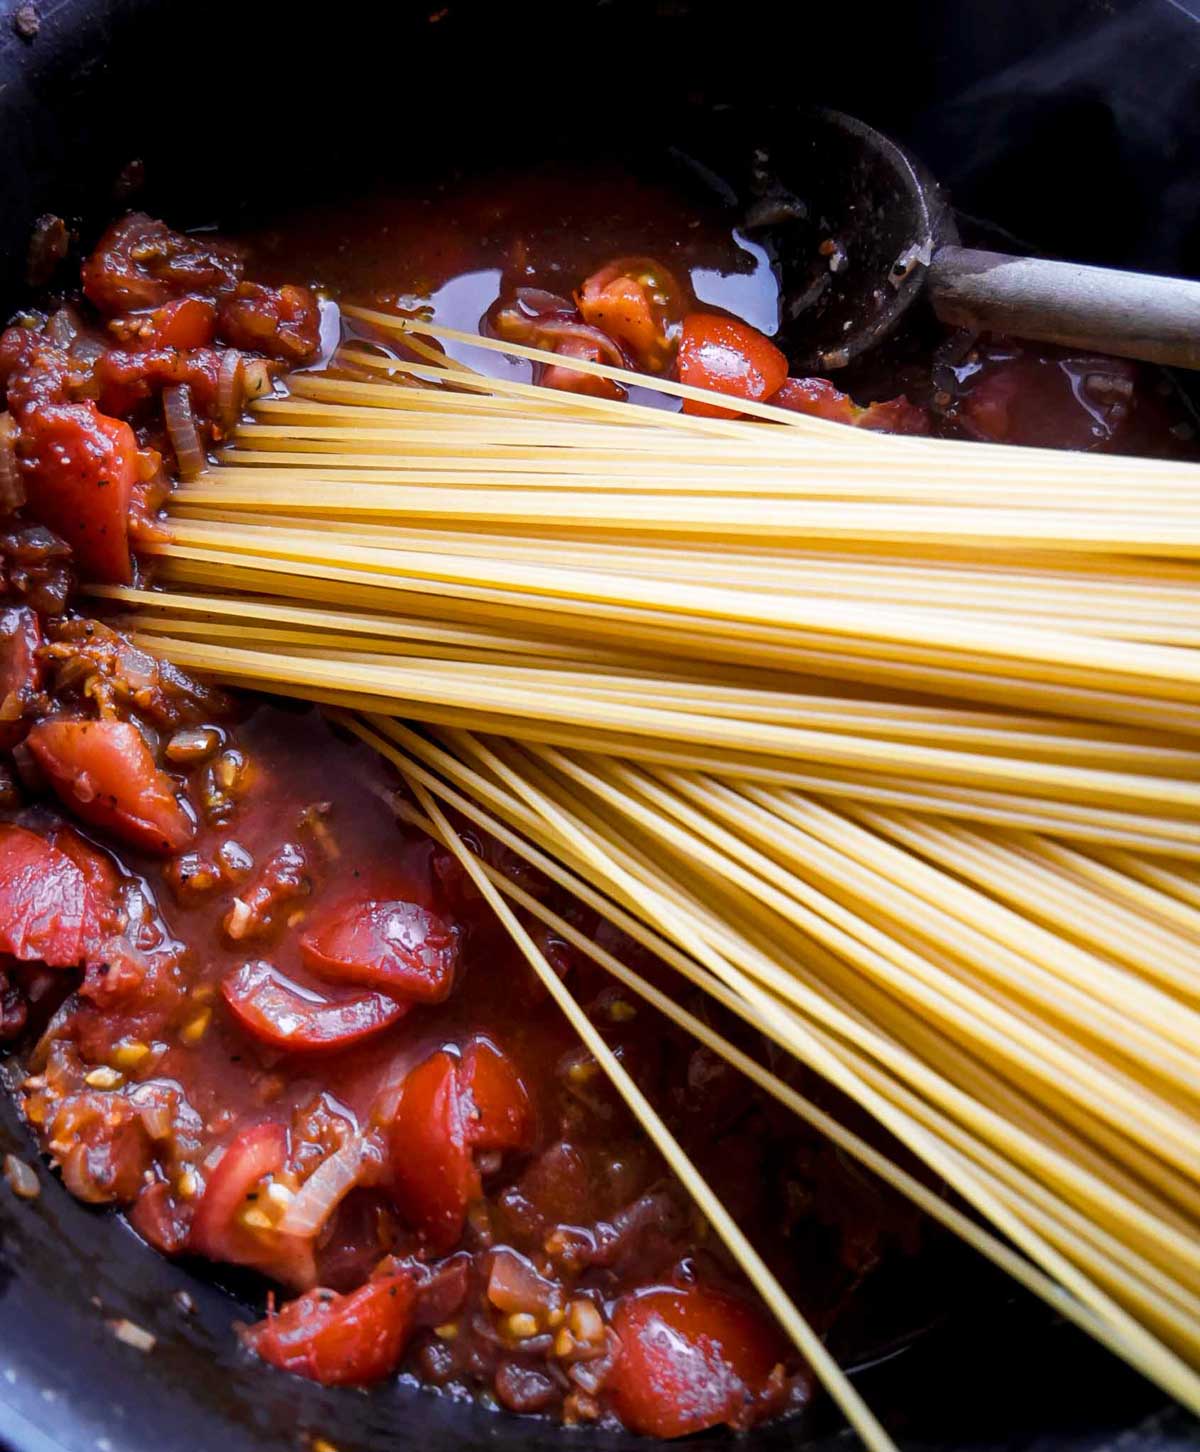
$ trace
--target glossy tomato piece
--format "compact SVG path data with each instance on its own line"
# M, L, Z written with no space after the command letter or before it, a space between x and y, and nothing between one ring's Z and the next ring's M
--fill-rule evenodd
M244 281L221 305L218 325L221 336L235 347L263 353L295 365L312 361L320 348L320 307L316 296L308 287L288 285L277 288Z
M678 359L679 379L685 384L756 402L767 401L777 394L787 378L787 360L783 353L758 330L736 319L709 313L691 313L684 319ZM685 399L683 407L685 413L711 417L737 418L737 411Z
M163 222L135 212L113 224L102 237L94 253L84 263L81 271L84 293L102 313L113 314L158 307L173 298L193 293L223 294L235 287L244 265L236 251L211 238L190 237L171 230Z
M305 933L300 942L305 965L321 977L374 987L408 1000L432 1003L442 1002L451 991L458 958L458 936L442 919L413 901L369 901L354 905Z
M618 400L625 396L623 388L614 380L573 369L567 366L547 365L541 373L540 384L545 387L595 397ZM560 356L598 363L608 362L598 344L585 338L567 337L557 343L553 350Z
M641 369L656 373L664 371L675 355L683 312L682 291L670 270L649 257L617 259L590 276L575 300L584 320L616 339Z
M348 1295L322 1289L311 1291L255 1325L245 1335L246 1344L262 1359L279 1368L326 1385L367 1385L391 1375L397 1368L414 1326L415 1277L409 1269L401 1269L366 1283Z
M905 434L924 435L930 432L930 419L926 410L909 402L905 396L860 407L849 395L840 391L828 380L817 378L789 378L780 390L768 401L773 405L831 421L876 431Z
M532 1101L512 1060L488 1039L477 1036L464 1050L459 1070L460 1091L464 1097L463 1116L466 1136L471 1145L481 1150L528 1150L533 1144L535 1122Z
M207 1174L204 1191L197 1204L187 1240L187 1250L215 1261L250 1266L287 1285L303 1290L316 1280L312 1241L255 1223L267 1203L264 1182L287 1165L289 1145L287 1130L280 1122L259 1123L242 1130L224 1152L216 1167Z
M42 635L37 614L26 606L0 609L0 749L10 749L19 738L22 730L21 718L28 703L41 688L42 672L37 653L42 643Z
M377 992L363 992L331 999L301 988L266 961L248 962L222 980L223 998L240 1026L261 1042L273 1048L297 1052L326 1052L340 1049L379 1033L398 1022L407 1013L409 1005Z
M117 721L50 720L36 724L30 731L26 742L60 798L81 820L110 831L132 846L151 853L165 854L182 850L195 836L195 824L177 797L173 779L158 768L143 735L130 723Z
M605 1387L616 1413L631 1430L645 1435L674 1438L724 1424L743 1429L776 1407L783 1394L782 1364L787 1354L782 1337L760 1312L733 1296L700 1285L683 1290L656 1287L621 1298L611 1322L621 1347Z
M91 918L91 904L84 875L70 857L37 834L11 824L1 824L0 829L0 950L23 961L41 961L52 967L74 967L82 960L85 930Z
M441 1050L410 1071L402 1084L389 1134L393 1193L398 1207L437 1255L450 1251L461 1237L469 1202L480 1193L479 1179L466 1134L457 1062L451 1055Z
M210 344L216 334L217 306L210 298L186 297L169 301L156 308L115 318L109 324L109 330L122 348L137 351L168 348L183 350L202 348Z
M129 583L133 577L128 537L130 501L137 470L138 447L129 425L100 413L91 401L81 403L50 404L28 413L21 422L19 457L24 472L29 513L61 537L71 547L81 572L93 579L111 583Z

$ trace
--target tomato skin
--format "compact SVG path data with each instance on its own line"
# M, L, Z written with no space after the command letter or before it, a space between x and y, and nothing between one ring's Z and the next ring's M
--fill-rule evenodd
M20 738L24 729L21 717L25 707L41 688L42 671L37 652L44 641L37 613L25 606L0 609L0 749L10 749Z
M101 582L128 584L133 578L128 536L130 502L137 471L138 447L128 424L101 414L91 401L82 403L52 404L27 412L21 424L18 454L26 481L28 511L70 545L82 573Z
M312 360L320 349L320 308L315 294L307 287L288 285L278 288L244 281L221 305L218 325L221 336L235 347L267 354L293 364L301 364Z
M469 1201L480 1193L479 1178L467 1139L456 1062L446 1051L438 1051L409 1072L403 1083L389 1131L389 1144L393 1194L399 1209L424 1236L434 1254L444 1254L454 1247L462 1233Z
M63 802L84 821L114 833L131 846L157 855L178 852L195 836L195 824L176 796L173 780L157 767L146 741L132 723L116 721L51 720L37 723L27 735L27 744Z
M611 1324L620 1342L620 1351L604 1388L618 1414L631 1431L671 1439L725 1423L741 1429L766 1413L782 1395L783 1377L772 1375L787 1353L780 1336L758 1311L733 1296L699 1285L684 1290L657 1288L632 1293L619 1300Z
M396 1369L414 1327L415 1277L406 1267L370 1281L348 1295L314 1289L249 1329L245 1336L246 1344L262 1359L279 1368L325 1385L366 1385L389 1377Z
M588 278L575 301L584 319L616 340L644 371L660 373L669 365L674 356L682 309L680 287L669 270L650 258L625 258L609 263Z
M217 306L211 299L196 297L184 297L167 302L151 310L123 315L110 321L109 330L123 348L133 351L166 348L184 350L203 348L212 343L216 330Z
M466 1098L463 1114L466 1137L473 1147L484 1150L526 1150L533 1146L535 1119L530 1097L510 1058L486 1038L476 1037L465 1047L459 1070L459 1089Z
M23 961L40 961L51 967L74 967L83 957L85 931L91 920L91 903L84 875L68 855L37 834L11 824L0 824L0 950Z
M678 360L679 379L685 384L753 401L766 401L776 394L787 379L787 360L783 353L760 332L744 322L715 314L691 313L684 320ZM739 416L736 411L686 399L682 407L685 413L708 417L733 418Z
M258 1186L267 1176L277 1174L287 1163L289 1144L287 1129L279 1122L266 1122L242 1130L225 1151L217 1166L207 1177L205 1189L196 1206L187 1241L187 1250L211 1260L249 1266L287 1285L303 1290L313 1284L316 1276L311 1240L270 1230L254 1230L240 1221L239 1214L249 1204L257 1204Z
M788 378L782 387L769 401L772 405L836 422L870 430L903 434L924 435L930 433L930 420L927 411L911 403L903 395L891 400L860 406L828 380L817 378Z
M256 1040L273 1048L293 1052L327 1052L345 1048L396 1024L407 1012L409 1005L377 992L365 992L332 1001L310 996L265 961L251 961L225 977L221 986L222 996L238 1024Z
M617 400L624 398L624 390L615 380L575 370L565 366L547 365L542 372L539 381L543 387L595 397ZM599 345L582 338L564 338L553 350L560 356L598 363L606 362Z
M402 998L429 1003L442 1002L451 992L458 959L458 937L442 919L412 901L367 901L354 905L335 918L306 931L299 944L306 966L321 977L377 988Z

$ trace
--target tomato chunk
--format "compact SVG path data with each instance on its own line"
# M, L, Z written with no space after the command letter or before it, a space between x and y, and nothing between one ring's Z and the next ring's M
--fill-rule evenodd
M416 903L401 901L369 901L357 904L339 916L307 932L300 942L305 964L320 976L378 988L403 998L432 1003L444 1001L451 990L458 954L458 937L443 920Z
M478 1037L470 1042L464 1051L459 1071L460 1088L465 1097L463 1113L466 1137L474 1147L485 1150L529 1149L532 1145L535 1127L533 1107L528 1093L511 1059L486 1038Z
M320 308L315 294L307 287L288 285L276 288L254 283L241 283L233 296L226 299L220 308L219 329L222 337L236 347L259 352L296 364L308 362L317 354L320 346Z
M656 1288L623 1297L613 1313L612 1324L621 1348L605 1386L615 1410L629 1428L644 1435L672 1438L724 1424L742 1429L762 1416L783 1394L782 1362L787 1352L781 1337L761 1314L737 1298L700 1285L684 1290Z
M407 1267L368 1282L348 1295L317 1289L290 1303L247 1331L245 1342L262 1359L279 1368L326 1385L366 1385L391 1375L396 1369L414 1327L415 1277Z
M136 351L167 348L183 350L203 348L212 342L216 332L217 306L210 298L186 297L167 302L157 308L124 315L110 320L109 330L121 347Z
M818 378L789 378L780 390L768 401L773 405L836 422L871 430L894 433L924 435L930 432L930 420L927 411L913 404L903 395L891 400L861 406L827 380Z
M187 1239L187 1249L208 1259L253 1267L285 1284L301 1289L312 1285L316 1274L311 1240L283 1233L259 1222L270 1218L266 1212L265 1179L279 1173L287 1163L289 1141L284 1125L270 1121L243 1129L227 1148L215 1168L207 1176L204 1192L198 1202Z
M42 643L42 634L37 614L26 606L0 610L0 749L10 749L20 737L22 729L21 717L28 703L41 687L42 673L37 653Z
M544 387L596 397L619 400L625 396L623 388L615 380L579 371L566 366L548 365L541 372L540 383ZM608 362L599 344L585 338L567 337L558 342L554 349L559 356L598 363Z
M163 222L135 212L111 225L81 271L84 293L101 312L112 314L157 307L173 298L192 293L222 293L233 289L242 273L242 260L234 250L212 239L190 237L171 230Z
M138 448L129 425L99 413L91 401L71 404L50 404L29 413L22 420L18 453L25 478L29 513L68 542L83 573L99 581L128 584L133 579L128 534L131 494L136 475Z
M222 981L222 994L235 1019L251 1035L270 1047L297 1052L320 1052L340 1049L376 1034L400 1021L410 1006L378 992L364 992L332 1000L303 989L265 961L251 961L231 973Z
M83 873L70 857L39 835L14 825L4 824L0 826L0 950L24 961L42 961L52 968L77 966L83 954L83 938L92 907Z
M680 381L685 384L753 401L766 401L778 392L787 378L787 360L783 353L760 332L744 322L715 314L691 313L684 319L678 359ZM683 407L685 413L711 417L737 418L737 411L685 399Z
M157 767L146 741L133 724L111 720L96 721L54 720L37 723L30 731L26 742L62 801L84 821L113 832L135 848L163 854L180 851L194 836L196 826L176 795L173 779Z
M451 1250L461 1236L469 1201L480 1193L479 1179L467 1139L456 1061L447 1052L439 1051L409 1072L402 1085L389 1135L394 1197L400 1209L423 1235L432 1250L438 1254Z
M584 320L616 339L644 371L662 372L672 361L677 346L682 308L680 287L669 270L651 258L632 258L615 260L588 277L576 301Z

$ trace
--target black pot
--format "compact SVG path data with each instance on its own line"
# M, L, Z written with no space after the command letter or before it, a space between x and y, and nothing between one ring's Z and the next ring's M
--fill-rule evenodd
M1200 29L1177 0L927 0L910 5L734 7L681 0L573 0L573 4L440 2L312 9L228 0L183 9L177 0L6 0L0 44L0 315L21 301L30 226L42 211L77 220L85 236L132 200L182 226L234 220L362 184L371 176L488 160L681 146L717 131L736 148L761 128L785 162L789 106L816 101L859 114L914 146L964 210L1047 252L1192 274L1200 273L1200 217L1194 180L1200 160ZM322 1436L343 1452L381 1452L390 1447L560 1449L569 1437L555 1426L502 1416L400 1385L372 1394L324 1390L242 1360L229 1324L251 1310L233 1294L148 1251L118 1219L79 1206L43 1168L41 1198L20 1203L0 1186L0 1452L294 1452ZM1116 1442L1137 1451L1199 1445L1192 1424L1157 1392L1043 1309L987 1279L929 1334L859 1373L862 1388L906 1448L1098 1449ZM822 1412L754 1434L758 1449L846 1445L831 1414ZM35 1156L6 1096L0 1096L0 1151ZM646 1445L637 1439L575 1430L569 1442L589 1452ZM626 77L589 74L587 56L631 55L636 63ZM125 1317L157 1338L148 1352L121 1343L109 1324Z

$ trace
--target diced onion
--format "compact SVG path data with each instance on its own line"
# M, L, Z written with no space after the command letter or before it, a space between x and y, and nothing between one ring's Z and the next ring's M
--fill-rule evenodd
M251 401L270 393L274 386L273 374L269 362L264 359L243 357L243 380L246 400Z
M0 416L0 513L12 513L25 502L25 491L19 472L16 453L16 427L9 413L4 411Z
M179 475L184 480L195 479L205 470L206 462L192 405L190 390L187 385L179 384L165 388L162 395L164 420L176 458Z
M362 1139L356 1135L351 1137L319 1166L294 1195L278 1225L280 1232L306 1237L316 1235L345 1196L357 1183L363 1155Z
M510 1250L499 1250L493 1256L486 1294L490 1303L505 1313L544 1312L554 1309L561 1298L559 1287L539 1274L531 1263L522 1256Z

